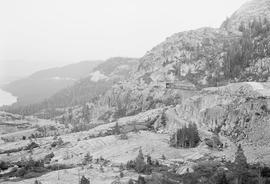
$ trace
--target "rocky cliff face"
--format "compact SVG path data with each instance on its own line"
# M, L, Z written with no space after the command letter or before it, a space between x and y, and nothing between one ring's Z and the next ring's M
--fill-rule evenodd
M193 122L197 123L202 128L212 132L218 132L230 137L236 142L243 140L260 143L266 143L270 137L267 132L269 131L270 109L270 92L269 83L237 83L222 87L214 88L207 88L201 91L200 94L196 95L191 98L187 99L181 104L178 105L174 108L166 112L168 117L172 117L167 125L167 130L172 132L176 129L188 123Z
M224 53L223 48L225 39L230 39L226 32L221 31L217 29L207 28L201 28L201 29L178 33L168 38L163 42L157 46L152 49L151 51L147 52L145 56L140 59L140 63L138 70L137 77L144 76L147 72L153 81L161 81L174 79L178 79L182 80L192 78L200 84L205 85L207 84L207 77L219 75L224 75L221 70L223 66L223 57Z

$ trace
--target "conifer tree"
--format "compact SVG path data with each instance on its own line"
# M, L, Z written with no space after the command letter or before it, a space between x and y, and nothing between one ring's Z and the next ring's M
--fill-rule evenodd
M136 164L135 168L138 173L143 173L145 169L146 163L145 165L144 158L141 148L140 147L139 153L136 159Z
M165 113L163 112L161 116L161 120L160 118L161 122L161 124L165 127L166 126L166 122L167 122Z
M148 165L152 165L152 163L151 156L149 155L147 155L147 163Z
M90 110L87 104L86 103L83 107L82 112L82 114L84 122L88 123L90 120Z
M246 174L247 174L248 165L247 163L247 159L241 146L241 144L239 144L237 150L237 151L235 155L235 162L234 160L235 168L235 173L237 178L238 184L243 184L244 181L242 180L244 179Z
M117 121L114 128L114 133L115 135L119 135L120 133L120 129Z

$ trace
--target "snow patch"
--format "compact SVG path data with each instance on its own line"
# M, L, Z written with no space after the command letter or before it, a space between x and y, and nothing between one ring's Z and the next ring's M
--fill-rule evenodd
M59 77L58 76L50 78L53 80L71 80L75 81L77 79L66 77Z
M98 82L96 81L107 79L108 77L100 72L101 71L96 71L90 74L91 76L91 80L94 82Z

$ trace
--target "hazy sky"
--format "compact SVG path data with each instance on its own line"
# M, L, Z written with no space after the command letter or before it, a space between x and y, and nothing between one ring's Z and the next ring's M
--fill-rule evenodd
M0 0L0 83L9 80L13 77L29 74L37 70L55 66L59 66L84 60L104 59L114 56L121 56L140 57L157 44L163 41L167 37L177 32L198 28L204 26L219 27L223 20L230 15L243 4L246 0Z

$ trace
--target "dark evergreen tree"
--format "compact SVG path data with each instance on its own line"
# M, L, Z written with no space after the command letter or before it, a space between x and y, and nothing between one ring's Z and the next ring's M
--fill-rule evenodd
M237 150L236 154L235 155L235 162L234 160L235 168L235 173L237 178L238 184L244 184L244 179L247 177L245 177L247 173L248 169L247 159L241 146L241 144L239 144Z
M119 135L120 133L120 129L117 121L116 123L113 131L114 135Z
M123 178L124 176L124 174L121 170L120 174L120 178Z
M147 155L147 163L148 165L152 165L152 163L151 156L149 155Z
M166 121L167 123L165 112L163 112L161 116L161 123L165 128L166 125Z
M135 170L139 173L143 173L145 171L146 163L144 161L144 157L141 149L140 148L139 153L137 157L135 162L136 162Z

